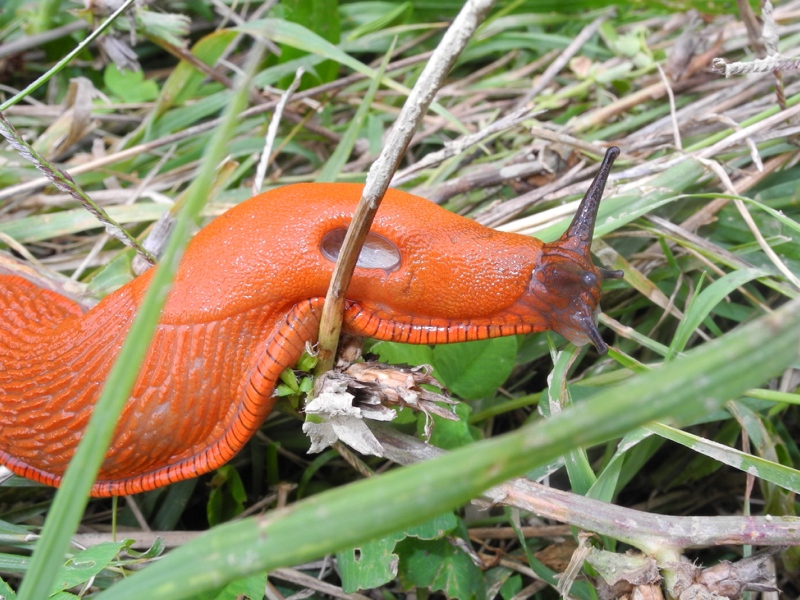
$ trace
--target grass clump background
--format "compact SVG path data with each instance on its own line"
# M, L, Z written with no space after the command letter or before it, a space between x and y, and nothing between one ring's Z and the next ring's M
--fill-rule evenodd
M379 343L370 348L385 361L430 365L457 399L460 422L436 421L429 447L420 440L425 418L404 410L394 428L377 432L393 461L356 455L343 447L311 456L298 416L287 401L235 460L215 473L131 498L83 502L92 476L88 468L58 493L14 477L0 486L0 595L25 598L281 598L297 594L354 598L443 595L451 598L620 597L627 594L722 595L800 593L797 508L800 305L800 264L797 143L800 92L793 69L800 22L798 2L759 6L707 3L642 3L632 7L579 2L501 2L491 10L456 63L423 120L392 184L496 228L555 240L563 231L608 145L622 148L600 211L593 249L597 264L625 271L625 280L607 282L599 324L611 351L605 358L548 334L431 348ZM119 4L7 1L0 10L0 107L6 143L0 146L0 271L25 273L88 304L124 283L147 266L140 243L167 263L188 235L198 213L204 221L261 190L299 181L364 181L421 70L461 5L442 2L175 2ZM170 243L156 242L155 224L165 213L178 218ZM148 341L147 313L131 339L131 356ZM103 447L87 449L86 464L103 459ZM93 41L86 37L124 8Z

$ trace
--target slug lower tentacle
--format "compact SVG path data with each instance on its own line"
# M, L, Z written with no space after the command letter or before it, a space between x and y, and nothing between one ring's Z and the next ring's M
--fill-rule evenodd
M315 342L323 300L344 234L363 189L356 184L298 184L263 193L226 212L198 233L186 249L155 334L91 494L101 496L137 493L209 472L231 459L253 435L274 406L273 390L281 370L296 363L307 342ZM603 279L620 277L620 272L599 270L591 262L589 248L599 199L618 149L610 149L570 228L559 241L547 245L534 238L491 230L414 196L395 190L387 191L349 287L343 326L354 335L419 344L435 344L479 339L553 329L577 344L592 342L601 353L607 349L594 323ZM70 300L15 276L0 274L0 462L18 474L51 485L58 485L81 437L103 385L151 279L152 269L116 291L86 313Z

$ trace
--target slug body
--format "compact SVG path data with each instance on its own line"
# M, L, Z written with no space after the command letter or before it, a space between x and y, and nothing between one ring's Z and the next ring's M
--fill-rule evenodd
M258 195L225 213L199 232L188 246L161 315L159 325L92 492L95 496L125 495L149 490L213 470L230 460L252 436L273 408L273 388L281 371L297 362L307 342L315 342L324 298L342 238L361 194L362 186L347 184L297 184ZM396 190L387 191L348 291L344 327L350 334L417 344L435 344L478 339L553 329L579 345L591 341L603 352L606 348L594 324L602 278L622 275L597 269L588 255L597 207L616 149L611 149L569 229L559 241L548 245L534 238L494 231L451 213L427 201ZM86 313L68 299L15 276L0 275L0 462L19 475L57 486L80 439L107 376L152 277L152 269L110 295Z

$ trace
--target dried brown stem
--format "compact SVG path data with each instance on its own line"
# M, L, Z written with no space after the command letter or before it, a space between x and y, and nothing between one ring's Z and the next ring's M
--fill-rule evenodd
M800 517L783 517L779 518L743 516L719 517L688 517L654 514L610 504L572 493L550 488L520 477L495 487L483 493L483 499L491 505L506 505L533 512L537 515L620 540L651 554L661 547L687 549L731 544L740 545L780 546L797 543L797 530L800 525ZM371 430L384 446L386 458L403 465L408 465L442 455L446 452L379 424L371 424Z
M318 375L330 369L333 364L340 333L346 291L355 268L356 261L361 247L391 179L427 109L450 69L493 4L494 0L469 0L463 7L437 47L416 83L387 139L382 152L369 171L363 193L344 241L325 301L320 329L319 361L316 371Z

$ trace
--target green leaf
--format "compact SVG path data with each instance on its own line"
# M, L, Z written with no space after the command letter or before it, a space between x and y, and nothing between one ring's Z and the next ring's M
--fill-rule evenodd
M262 600L267 584L267 573L259 573L254 575L233 581L222 589L218 594L212 594L209 600Z
M92 275L88 282L88 291L95 296L99 298L104 297L132 280L133 276L132 267L132 262L135 251L131 248L118 254L108 263Z
M119 70L113 62L106 66L104 73L104 82L108 90L114 95L129 103L138 103L151 101L158 97L159 93L159 88L155 81L144 79L144 74L140 71Z
M434 359L433 350L430 346L422 345L414 345L391 342L378 342L371 347L370 352L377 354L382 362L398 365L404 364L413 366L426 365L433 365Z
M394 553L395 545L407 535L403 532L397 532L382 538L365 542L357 547L342 551L337 553L337 562L342 580L342 588L345 593L352 594L361 589L372 589L377 588L393 580L397 576L398 556Z
M510 600L516 596L522 589L522 578L518 575L513 575L504 582L500 589L500 594L503 600Z
M125 542L103 542L78 553L70 559L60 568L51 593L69 589L76 586L82 585L112 563L117 555L124 546Z
M288 21L301 25L328 42L338 44L340 40L341 27L337 0L283 0L280 5L284 10L284 18ZM318 83L327 83L334 80L338 74L338 63L329 60L318 64L315 68L318 78ZM289 62L307 53L291 45L283 44L281 48L280 63ZM310 88L309 78L305 77L301 89ZM284 88L291 84L291 80L282 82L280 87Z
M436 346L433 353L436 374L450 391L464 399L477 399L492 395L507 379L514 367L517 347L517 338L514 336Z
M468 404L460 403L454 406L455 412L459 419L455 421L444 419L435 415L432 416L434 425L431 434L430 443L440 448L450 450L471 444L480 437L469 424L472 410ZM417 431L420 436L424 435L426 420L426 415L420 413L417 418Z
M5 600L16 600L16 594L4 580L0 579L0 596Z
M452 513L446 513L404 531L397 532L376 540L369 541L356 547L337 553L337 562L342 579L343 590L347 593L353 593L361 589L374 589L391 581L397 577L399 556L394 552L396 543L410 536L426 540L439 538L455 529L459 522Z
M232 465L226 465L217 469L211 482L212 488L207 507L207 515L210 526L214 526L230 520L240 514L244 509L244 504L248 498L242 481L237 470Z
M480 600L486 597L481 572L468 555L445 539L430 541L413 539L409 539L397 544L397 552L400 557L400 564L398 572L398 578L402 586L406 589L421 587L434 591L442 591L446 597L461 600Z

